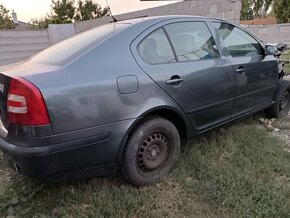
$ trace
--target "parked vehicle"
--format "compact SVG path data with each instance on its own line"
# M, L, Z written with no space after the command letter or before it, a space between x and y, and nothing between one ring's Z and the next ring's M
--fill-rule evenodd
M43 51L24 63L3 67L0 76L0 104L1 108L0 147L11 166L20 173L27 176L47 180L72 179L89 177L112 173L121 172L130 183L137 186L147 185L153 183L173 168L179 157L181 142L185 142L199 134L264 109L267 116L280 118L287 115L290 107L289 101L290 83L278 77L278 63L270 46L266 46L241 27L223 20L189 16L162 16L121 21L95 28L59 43Z

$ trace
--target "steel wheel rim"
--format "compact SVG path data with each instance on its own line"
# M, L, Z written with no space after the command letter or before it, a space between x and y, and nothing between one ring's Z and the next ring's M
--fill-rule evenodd
M170 138L165 134L160 132L156 132L151 134L145 138L142 143L139 147L137 154L137 164L138 168L141 173L150 173L163 167L167 162L170 156L172 147Z
M279 108L280 106L280 111L284 111L289 105L290 101L289 102L290 98L289 92L287 89L282 95L280 101Z

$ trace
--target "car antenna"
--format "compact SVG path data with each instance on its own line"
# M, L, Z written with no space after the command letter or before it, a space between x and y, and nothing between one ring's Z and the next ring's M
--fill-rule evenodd
M118 20L113 16L110 6L108 2L108 0L106 0L107 5L111 16L113 18L113 22L118 22Z

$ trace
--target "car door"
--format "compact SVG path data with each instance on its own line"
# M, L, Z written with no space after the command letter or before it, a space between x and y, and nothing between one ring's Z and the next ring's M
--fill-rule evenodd
M227 51L229 59L233 66L233 71L235 72L236 88L236 100L233 115L234 117L238 117L244 114L262 109L271 104L277 85L278 71L278 64L276 59L272 56L265 55L264 49L256 39L239 27L228 23L218 22L213 22L214 25L221 38L221 42Z
M220 53L213 36L210 31L205 20L198 20L170 21L154 26L146 31L132 43L132 49L137 61L142 69L163 89L171 96L189 117L194 127L198 131L202 131L225 121L231 119L232 112L234 104L234 89L235 83L231 65L225 57Z

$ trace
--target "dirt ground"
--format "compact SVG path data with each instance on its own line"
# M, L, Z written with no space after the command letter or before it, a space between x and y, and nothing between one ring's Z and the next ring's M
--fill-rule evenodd
M290 153L290 112L287 117L283 119L278 119L280 120L274 119L270 120L263 118L260 119L261 124L266 127L269 131L271 131L274 136L278 137L284 141L285 141L288 146L287 151L289 151ZM290 75L286 77L285 78L285 79L290 80Z
M288 146L288 149L287 149L290 153L290 114L288 114L288 117L283 119L278 120L274 120L272 125L273 127L272 131L273 135L278 137L284 141L285 141Z

